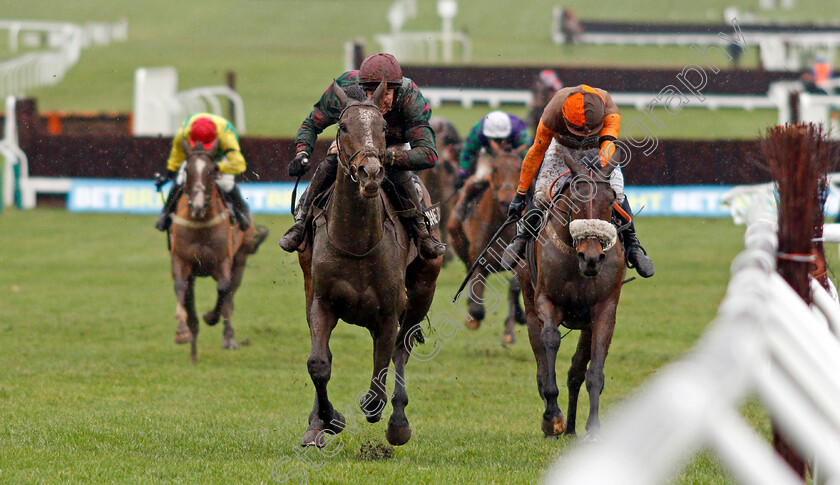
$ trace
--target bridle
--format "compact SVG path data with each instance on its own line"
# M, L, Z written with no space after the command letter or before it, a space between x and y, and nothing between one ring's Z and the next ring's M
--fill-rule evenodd
M359 181L356 176L357 168L353 163L360 154L362 158L373 157L381 161L383 153L372 146L366 145L361 148L352 154L349 158L343 159L342 155L344 152L340 141L341 137L340 131L336 137L336 147L338 150L338 162L343 171L355 184ZM359 103L361 104L352 104L345 107L341 112L339 116L339 124L346 113L350 108L362 108L375 109L378 114L380 109L376 106L369 104Z

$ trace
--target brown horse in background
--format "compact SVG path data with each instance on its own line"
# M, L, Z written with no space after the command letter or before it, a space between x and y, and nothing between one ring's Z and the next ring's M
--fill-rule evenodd
M586 428L588 438L597 438L600 429L599 398L604 386L604 366L616 322L616 312L625 271L625 254L612 221L613 205L616 196L609 183L609 176L614 166L601 167L596 150L574 153L575 160L566 154L565 161L571 172L571 181L563 187L535 241L528 251L528 265L518 270L527 316L529 338L537 363L537 380L539 393L545 404L541 430L548 436L563 434L574 436L578 395L584 380L589 394L590 408ZM556 381L555 361L562 338L558 327L562 323L566 328L582 330L568 375L568 423L556 403L559 393ZM580 160L585 158L596 161L593 167L587 167Z
M488 164L492 167L489 186L483 193L477 202L475 208L461 223L455 219L451 219L448 229L453 247L467 268L471 268L478 256L491 241L489 240L500 228L507 218L508 206L515 196L520 174L522 159L517 153L512 151L499 150L493 153L481 152L478 164ZM485 258L486 263L479 265L471 277L467 287L471 289L467 295L470 316L466 323L469 329L477 329L486 315L483 300L486 278L489 274L503 271L499 265L499 258ZM508 288L508 297L509 309L502 340L504 344L515 343L514 323L525 321L524 313L519 303L519 285L514 276ZM503 241L508 242L512 240L515 234L515 225L511 224L498 237Z
M206 150L199 142L194 150L185 141L184 146L187 157L185 163L186 179L172 219L173 223L169 233L172 274L177 301L176 318L178 325L176 343L191 343L191 363L197 363L197 336L199 329L194 297L195 278L210 276L217 281L217 300L214 308L203 315L205 322L211 326L217 324L220 318L224 318L224 332L223 349L235 349L240 346L235 339L231 319L233 308L233 297L243 278L247 256L255 253L268 234L268 230L261 227L257 233L252 225L244 232L233 221L215 182L216 167L212 154L217 152L218 140Z
M344 429L344 416L334 408L328 397L327 386L331 376L332 356L329 346L330 337L339 320L368 329L373 339L373 374L370 387L358 404L369 422L378 422L387 401L386 380L390 361L393 360L395 386L392 398L393 411L386 430L386 439L393 445L404 445L412 434L405 411L408 400L404 375L405 367L415 340L422 340L420 324L430 308L443 258L423 261L380 186L387 181L381 159L385 151L385 122L378 108L386 86L384 80L368 101L360 102L349 98L336 83L332 87L341 104L336 141L339 166L335 184L323 210L314 214L314 231L298 259L304 275L307 315L311 338L311 352L307 362L308 370L315 387L316 398L301 446L326 446L325 433L338 433ZM428 193L423 190L424 198L428 204Z
M435 133L438 156L438 160L434 168L418 172L418 176L428 191L432 202L440 204L440 213L439 228L446 228L452 211L457 201L459 163L461 150L461 140L454 125L446 119L434 116L430 121L430 125ZM441 230L441 241L451 248L447 230ZM445 264L452 259L452 251L447 251L443 260Z

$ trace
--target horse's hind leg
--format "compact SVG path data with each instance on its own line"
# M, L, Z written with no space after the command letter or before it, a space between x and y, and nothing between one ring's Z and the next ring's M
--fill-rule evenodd
M543 417L542 430L548 436L555 436L564 432L566 425L563 415L558 406L557 401L559 391L556 381L556 358L562 338L556 322L562 320L562 313L549 300L543 292L537 296L536 303L537 313L541 324L540 341L545 351L546 367L546 373L543 385L543 395L546 406Z
M585 380L586 369L590 359L591 329L586 329L581 331L575 354L573 356L567 379L567 385L569 398L568 402L567 417L567 426L564 434L570 436L576 436L576 412L580 388Z
M213 275L217 283L217 296L216 303L213 309L204 314L203 318L208 325L213 326L217 324L222 314L222 308L225 302L226 297L232 290L232 262L223 262Z
M345 422L344 417L334 409L328 398L327 387L331 374L332 355L329 346L329 341L331 334L337 323L337 319L327 305L322 302L320 298L313 298L309 313L309 323L311 342L311 352L307 362L308 371L313 382L316 392L316 397L312 412L309 417L309 426L304 435L301 445L323 447L326 443L324 431L336 433L344 429Z

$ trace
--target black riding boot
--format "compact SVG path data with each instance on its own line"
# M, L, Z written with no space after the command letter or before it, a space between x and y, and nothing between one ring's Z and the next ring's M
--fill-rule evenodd
M651 259L647 256L646 252L638 240L633 221L622 232L622 238L626 254L627 264L628 268L635 268L638 274L645 278L651 277L654 273L654 266ZM632 218L632 212L629 203L626 198L620 205L623 210Z
M155 226L160 231L165 231L171 226L171 220L170 213L175 209L175 205L181 194L182 185L178 185L173 181L167 198L164 204L162 211L157 220Z
M474 180L471 177L463 188L464 194L453 211L453 215L458 221L463 222L467 215L467 212L472 202L480 197L489 186L489 182L485 180Z
M244 231L250 227L251 221L249 208L242 196L238 186L234 185L233 189L225 195L227 199L232 205L234 210L234 214L240 228Z
M319 194L328 189L335 179L337 171L337 154L329 154L317 168L307 188L301 196L300 202L294 214L295 219L295 223L285 234L281 239L279 243L283 250L290 252L295 251L303 241L305 233L305 221L310 208L314 200Z
M501 266L503 270L511 270L516 267L520 260L523 256L527 243L535 238L542 226L543 220L543 211L533 206L531 206L524 215L517 223L517 232L514 238L506 248L502 257Z
M421 196L416 186L411 172L392 172L388 174L396 190L398 198L405 199L405 203L401 200L395 201L405 210L410 210L404 217L410 224L409 228L416 242L420 255L423 259L435 259L443 255L446 251L446 245L435 239L430 232L426 219L421 210Z

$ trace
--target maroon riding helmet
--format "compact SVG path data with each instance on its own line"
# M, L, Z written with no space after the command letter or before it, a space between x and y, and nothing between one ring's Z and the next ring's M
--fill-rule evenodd
M363 60L358 73L358 83L362 85L378 85L384 78L389 88L397 88L401 86L402 82L402 73L400 65L393 55L385 53L378 53L369 56Z
M218 137L215 123L209 117L200 117L193 122L190 130L189 139L190 146L194 147L197 142L201 142L204 147L209 147Z

